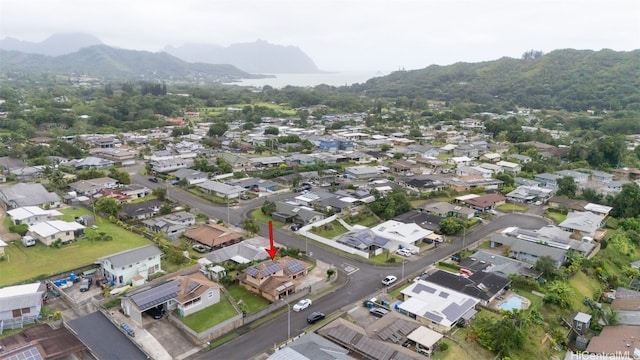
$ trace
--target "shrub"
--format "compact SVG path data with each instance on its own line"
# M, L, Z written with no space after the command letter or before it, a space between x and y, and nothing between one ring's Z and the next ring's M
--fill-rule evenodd
M448 350L449 346L446 342L443 341L439 343L438 346L441 351L445 351Z

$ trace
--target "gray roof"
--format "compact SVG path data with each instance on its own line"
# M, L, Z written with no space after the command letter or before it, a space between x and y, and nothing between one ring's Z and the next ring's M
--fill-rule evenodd
M14 185L0 188L0 199L4 200L12 207L37 206L45 203L54 202L59 202L60 198L57 194L46 190L43 185L38 183L34 184L23 183L19 183Z
M267 359L270 360L306 360L310 359L317 360L350 360L355 358L348 355L349 351L342 347L314 333L307 333L294 341L287 346L277 351Z
M137 293L130 296L134 303L137 304L140 310L144 311L176 297L180 288L180 282L177 280L172 280L165 283Z
M67 322L69 326L77 336L91 351L98 359L108 359L147 360L148 358L140 349L101 312L97 311L88 315Z
M116 267L121 267L138 262L150 257L163 254L159 248L154 245L147 245L142 247L137 248L110 255L102 258L103 259L108 260Z

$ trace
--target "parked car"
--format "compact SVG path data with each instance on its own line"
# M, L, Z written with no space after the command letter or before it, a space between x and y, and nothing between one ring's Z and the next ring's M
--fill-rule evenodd
M312 301L309 299L303 299L293 306L293 311L298 312L303 310L307 308L312 305Z
M92 280L90 277L86 277L81 280L79 291L80 290L81 292L85 292L89 290L91 286L92 282Z
M325 318L326 317L324 313L318 312L314 312L307 317L307 321L309 324L313 324Z
M158 183L159 181L157 177L150 177L148 180L151 182Z
M297 231L303 226L300 224L294 224L292 225L291 225L290 229L293 231Z
M382 284L386 286L388 286L392 284L397 281L397 277L392 275L388 275L390 276L387 276L382 280Z
M396 250L396 253L401 256L408 257L410 257L412 255L410 251L409 250L405 248L401 248L401 249Z
M385 309L376 307L377 308L374 308L370 309L370 314L376 317L380 318L387 314L389 311Z
M210 251L211 249L210 247L200 244L196 244L192 246L193 250L194 250L200 253L204 253Z
M155 319L157 320L162 319L163 315L163 311L160 304L160 306L156 307L154 307L145 311L145 313L146 313L151 316Z

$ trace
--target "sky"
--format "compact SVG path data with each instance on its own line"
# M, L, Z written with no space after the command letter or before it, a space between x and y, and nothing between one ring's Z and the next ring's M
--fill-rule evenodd
M82 32L96 36L107 45L136 50L160 51L167 45L177 46L187 43L205 43L225 46L262 39L274 44L296 46L309 55L320 69L330 71L391 71L403 68L407 70L423 68L433 64L446 65L458 62L474 62L494 60L504 56L518 58L526 51L532 49L547 52L565 48L599 50L605 48L620 51L640 49L640 0L340 0L19 0L0 0L0 38L10 37L38 42L55 33Z

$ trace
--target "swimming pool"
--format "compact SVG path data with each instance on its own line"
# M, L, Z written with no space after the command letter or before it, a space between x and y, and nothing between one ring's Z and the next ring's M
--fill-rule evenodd
M498 308L502 310L509 311L516 309L521 310L522 308L522 299L520 296L512 295L498 305Z

